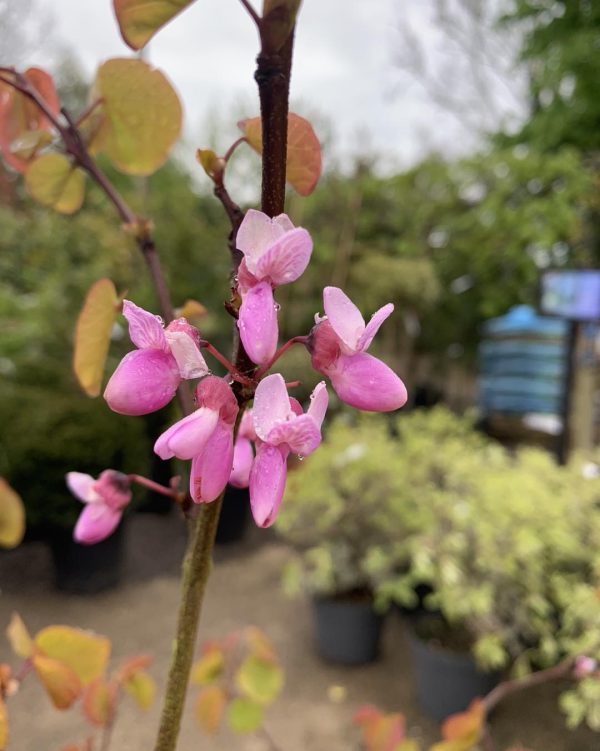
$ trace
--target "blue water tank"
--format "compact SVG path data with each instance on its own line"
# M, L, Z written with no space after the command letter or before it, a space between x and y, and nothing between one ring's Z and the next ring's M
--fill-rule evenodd
M564 319L539 316L534 309L528 306L515 306L504 316L488 321L483 328L483 338L480 348L480 407L485 414L496 413L522 414L534 412L559 415L561 411L567 365L566 337L568 324Z

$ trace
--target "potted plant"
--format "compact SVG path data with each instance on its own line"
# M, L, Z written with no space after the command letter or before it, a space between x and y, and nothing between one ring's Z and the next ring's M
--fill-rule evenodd
M135 467L140 473L146 470L149 454L148 439L141 421L120 419L105 409L103 404L82 396L8 383L0 400L0 418L3 428L0 438L0 472L19 493L25 502L28 530L33 530L33 536L49 543L55 568L55 582L58 588L77 593L93 593L116 585L120 579L124 533L118 530L105 541L95 546L80 545L73 540L73 528L82 507L66 486L65 475L75 467L96 477L105 467Z
M517 675L556 664L566 657L597 650L600 601L589 596L599 585L600 516L597 485L586 480L577 464L561 469L543 450L523 449L513 455L468 428L468 421L438 409L428 413L408 415L398 423L400 461L397 467L405 482L396 499L406 533L391 557L396 559L395 571L379 583L378 596L403 601L403 594L421 584L431 589L424 602L432 614L413 625L411 639L420 698L425 710L438 719L466 708L474 696L486 694L499 671L509 669ZM578 610L574 604L575 593L582 603Z
M375 609L374 593L378 582L369 571L368 560L378 550L385 550L399 533L391 523L388 500L400 481L395 465L397 447L390 441L389 422L381 416L367 415L352 423L343 415L330 425L326 439L318 452L299 464L289 477L287 490L275 529L298 551L298 564L287 567L285 580L286 588L296 591L301 585L312 596L318 649L321 656L330 661L348 664L359 664L373 660L377 655L383 615Z

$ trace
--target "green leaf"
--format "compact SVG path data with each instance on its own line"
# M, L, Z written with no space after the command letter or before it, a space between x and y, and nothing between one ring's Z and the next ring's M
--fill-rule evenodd
M231 703L228 709L227 718L229 725L234 732L242 734L255 732L262 725L263 719L263 708L258 704L248 699L236 698Z
M0 478L0 547L7 548L13 548L19 545L23 538L25 531L25 512L23 503L20 497L8 484L1 476Z
M294 113L289 113L288 122L286 180L297 193L302 196L309 196L315 188L321 174L322 164L320 143L309 121ZM238 125L243 132L249 144L257 153L262 154L262 125L260 116L242 121Z
M109 279L100 279L89 289L82 309L78 317L75 334L73 365L74 372L81 387L88 396L95 397L100 394L103 374L110 343L110 337L120 302L113 282Z
M44 655L59 661L72 670L78 677L84 686L104 674L107 664L111 649L110 641L104 637L78 629L65 626L49 626L39 631L34 640L36 648Z
M222 176L225 166L225 161L212 150L208 149L198 149L195 156L209 178L213 179L218 176Z
M107 61L99 68L95 86L98 95L102 100L102 111L104 116L97 138L98 149L104 152L118 169L127 174L145 176L153 173L166 161L173 146L179 137L182 125L182 111L178 96L166 77L160 72L141 60L125 59L113 59Z
M114 10L123 39L133 50L139 50L151 39L158 30L193 2L195 0L113 0Z
M266 660L254 655L250 655L244 661L236 673L236 683L240 691L252 700L261 704L268 704L275 700L281 691L284 679L281 667L272 660Z
M220 648L215 647L208 650L193 666L190 679L192 684L197 685L210 685L220 678L224 669L224 655Z
M195 709L195 717L202 730L208 734L215 734L219 727L225 707L226 701L226 696L224 691L221 687L215 686L208 686L201 691L197 698Z
M72 214L79 210L83 202L85 190L85 176L82 170L73 166L69 159L63 155L56 153L49 153L36 158L29 166L25 174L25 184L30 196L43 205L52 208L62 214Z
M135 701L140 709L145 710L149 709L153 702L156 692L156 685L152 677L144 671L139 671L132 674L123 684L125 690Z

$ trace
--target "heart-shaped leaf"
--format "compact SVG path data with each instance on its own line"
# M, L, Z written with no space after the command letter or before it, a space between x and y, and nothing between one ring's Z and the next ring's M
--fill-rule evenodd
M204 732L212 735L218 730L223 714L226 702L226 696L222 688L215 686L208 686L201 691L197 698L195 709L196 720Z
M113 0L114 10L123 39L133 50L140 50L152 37L157 31L195 0Z
M84 693L83 700L83 712L86 718L91 724L103 727L108 725L112 720L114 715L116 695L114 686L110 685L104 678L97 678L88 685Z
M105 278L97 281L88 291L83 307L78 317L76 328L73 363L74 372L81 387L92 398L100 394L104 368L109 349L111 333L120 303L113 281Z
M269 704L277 698L283 686L283 671L277 663L270 660L266 660L251 654L242 663L236 674L236 683L240 691L252 700L261 704Z
M82 170L74 166L65 155L54 153L49 153L36 158L28 167L25 174L25 185L30 195L41 204L54 209L59 213L68 214L75 213L82 206L85 190L85 176Z
M104 674L111 650L111 644L107 638L82 630L66 626L50 626L38 632L34 640L37 649L44 655L59 661L74 672L84 686Z
M127 59L112 59L104 63L98 70L95 89L102 102L103 119L96 140L97 148L105 153L117 168L127 174L143 176L152 174L166 161L173 146L179 137L182 125L182 109L176 92L163 74L141 60Z
M156 685L152 677L144 671L140 670L131 674L127 680L123 682L123 688L134 700L140 709L145 710L149 709L153 702L156 692Z
M319 141L310 123L304 118L294 113L288 113L288 128L286 180L295 191L302 196L307 196L312 193L319 179L322 167L321 150ZM262 154L262 123L260 117L241 121L238 125L243 132L249 144L257 153Z
M261 705L249 699L241 698L235 698L229 706L227 716L228 724L234 732L242 734L254 732L259 729L263 721L263 709Z
M223 672L224 668L224 656L222 650L218 647L214 647L207 650L203 656L193 666L190 679L192 684L204 686L209 685L219 679Z
M23 538L25 531L25 512L23 503L20 497L8 484L1 476L0 478L0 547L9 548L13 548L19 545Z

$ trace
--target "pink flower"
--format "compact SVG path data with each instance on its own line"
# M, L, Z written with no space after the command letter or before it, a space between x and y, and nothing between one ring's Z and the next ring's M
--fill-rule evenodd
M359 310L340 288L326 287L323 294L325 317L315 316L316 324L310 334L308 348L311 354L311 361L314 368L329 378L335 391L342 401L361 410L379 412L393 411L403 406L407 399L406 389L400 378L384 363L366 352L379 328L395 307L390 303L375 312L367 325Z
M256 441L257 437L254 428L252 410L246 410L241 421L234 447L233 466L229 480L229 484L238 488L245 488L249 486L249 481L254 455L251 441Z
M233 431L238 411L238 407L234 394L224 379L214 376L208 376L201 380L196 389L197 410L177 422L161 435L155 443L154 450L162 459L168 459L174 456L184 460L191 459L190 494L196 503L213 501L218 497L226 485L231 473L233 462Z
M116 529L122 516L123 510L129 503L131 499L130 482L127 476L119 472L109 469L102 472L97 481L90 475L78 472L69 472L66 476L67 485L73 494L86 505L79 517L74 530L74 540L83 544L95 544L105 539Z
M284 213L272 219L262 212L249 209L237 232L236 246L244 255L238 271L238 288L243 300L239 311L238 326L241 340L248 355L256 364L265 364L276 352L278 338L277 309L273 296L273 288L296 281L307 267L313 248L310 234L303 228L296 228Z
M587 656L578 656L575 661L574 670L574 677L581 680L595 673L598 669L598 664L596 660Z
M257 387L254 400L253 417L254 426L258 440L257 451L250 475L250 501L253 515L258 527L268 527L273 523L281 503L286 481L286 461L290 451L305 456L313 452L321 443L321 427L328 404L328 395L324 381L318 384L311 395L311 403L305 415L297 401L289 398L283 377L279 374L273 374L263 379Z
M125 415L143 415L160 409L171 401L182 379L200 378L209 372L199 348L199 332L183 318L172 321L165 330L160 318L144 310L128 300L123 301L123 314L128 321L130 338L137 348L123 358L106 386L104 397L112 410Z

